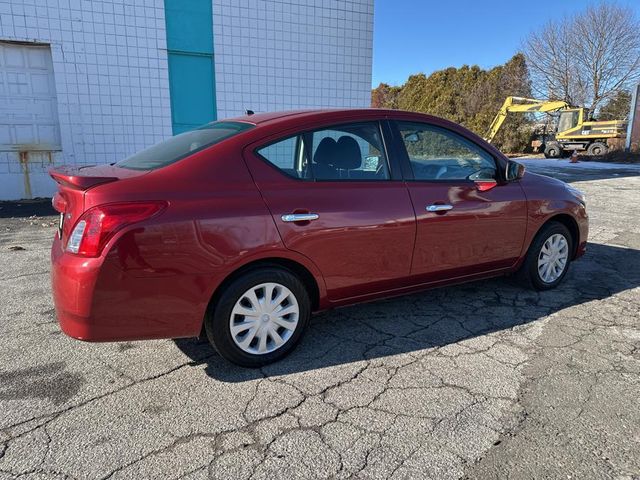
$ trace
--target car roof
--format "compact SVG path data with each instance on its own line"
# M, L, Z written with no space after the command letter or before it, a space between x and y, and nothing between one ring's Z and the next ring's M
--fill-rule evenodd
M236 121L249 123L257 125L282 120L293 120L297 118L313 116L325 114L333 114L340 117L342 114L350 116L362 114L369 115L375 113L380 116L396 114L402 112L397 110L378 109L374 108L362 108L358 109L355 108L351 109L307 109L271 112L257 113L224 119L227 121Z

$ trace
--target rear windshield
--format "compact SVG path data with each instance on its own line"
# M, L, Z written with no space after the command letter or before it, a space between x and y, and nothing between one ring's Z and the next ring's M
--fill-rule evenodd
M222 122L213 122L193 130L179 134L139 152L117 163L116 166L129 169L140 170L151 170L160 168L175 162L191 154L208 147L248 129L253 128L253 124L238 122Z

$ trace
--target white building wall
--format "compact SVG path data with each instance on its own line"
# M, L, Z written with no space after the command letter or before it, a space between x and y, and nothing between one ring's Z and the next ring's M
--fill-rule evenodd
M138 0L134 2L121 0L0 0L0 40L50 44L53 65L62 151L51 154L33 153L27 156L26 173L17 152L0 151L0 199L16 199L29 197L29 187L33 196L52 196L55 186L46 173L51 164L90 164L114 162L171 135L171 118L168 79L163 0Z
M45 172L53 164L83 165L114 162L170 136L172 132L163 0L0 0L0 41L24 42L50 45L59 123L60 151L30 153L22 164L18 151L0 151L0 200L15 199L52 195L56 187ZM270 111L302 108L365 107L370 104L373 21L373 0L213 0L213 15L215 78L218 119L239 115L249 108L255 111Z
M368 107L370 103L373 31L373 0L213 0L215 80L218 118L238 116L248 109L256 111L271 111L303 108Z

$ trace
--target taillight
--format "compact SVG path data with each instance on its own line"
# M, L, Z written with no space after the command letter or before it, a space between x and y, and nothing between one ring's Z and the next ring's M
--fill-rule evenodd
M99 256L108 240L119 230L126 226L151 218L161 212L167 206L166 202L133 202L131 203L120 203L108 204L94 207L86 211L80 218L74 227L66 247L67 251L81 256L94 257Z

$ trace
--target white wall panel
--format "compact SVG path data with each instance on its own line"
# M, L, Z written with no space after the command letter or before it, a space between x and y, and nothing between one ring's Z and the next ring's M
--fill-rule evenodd
M373 0L214 0L213 5L215 71L218 118L237 116L246 110L267 111L308 108L367 107L370 103L373 30Z
M12 92L7 100L0 92L0 144L10 135L14 141L56 139L62 151L51 155L30 154L28 166L33 196L50 196L56 187L46 174L51 162L55 164L92 164L114 162L171 135L171 125L163 0L126 1L122 0L0 0L0 41L33 42L50 45L42 49L28 49L27 55L14 45L3 44L5 63L17 67L0 83ZM0 152L0 199L22 198L27 195L22 181L23 169L17 152ZM13 109L12 132L3 131L2 109ZM32 99L28 104L21 103L25 94ZM43 121L55 117L57 122ZM33 118L40 119L34 125Z
M0 128L0 143L22 141L30 138L56 140L62 151L52 154L33 154L27 166L34 196L50 196L55 188L46 173L51 164L93 164L114 162L171 135L171 119L163 0L0 0L0 41L29 42L49 45L49 50L31 49L26 55L14 49L6 51L2 61L17 68L7 70L0 87L12 95L0 95L0 111L13 111L12 130ZM371 74L373 24L373 0L213 0L213 14L215 77L218 119L238 115L248 108L258 111L327 107L363 107L369 105ZM28 193L23 186L24 168L16 152L0 151L0 199L24 198ZM58 121L33 121L33 117Z

